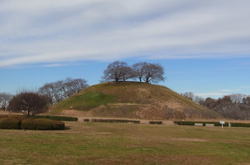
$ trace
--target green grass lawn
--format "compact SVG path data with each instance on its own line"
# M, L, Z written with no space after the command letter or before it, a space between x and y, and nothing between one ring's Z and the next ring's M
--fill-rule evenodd
M184 165L205 165L209 164L214 165L228 164L245 165L250 164L250 128L211 128L199 127L177 126L130 124L88 123L72 122L67 124L72 128L70 130L60 131L34 131L12 130L0 130L0 164L49 164L53 165L58 164L101 164L103 165L130 164L155 165L153 164Z
M88 110L92 108L96 107L100 105L104 105L113 102L115 99L116 98L110 95L106 95L102 93L98 92L89 92L80 95L76 95L57 104L54 108L56 112L59 111L59 112L64 109L73 109L84 110Z

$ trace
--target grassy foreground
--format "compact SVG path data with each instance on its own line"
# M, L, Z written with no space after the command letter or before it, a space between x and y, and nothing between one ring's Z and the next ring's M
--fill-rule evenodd
M121 164L145 164L151 165L155 164L182 165L210 165L232 164L247 165L250 161L250 128L214 128L179 126L153 125L121 124L97 123L88 123L72 122L66 124L71 126L71 130L59 131L34 131L12 130L0 130L0 164L60 164L100 164L104 165Z

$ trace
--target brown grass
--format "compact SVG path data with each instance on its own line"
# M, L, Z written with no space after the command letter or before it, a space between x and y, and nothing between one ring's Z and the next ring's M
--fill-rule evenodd
M153 164L166 165L164 164L177 165L197 165L246 164L250 161L250 137L248 128L209 128L156 125L117 124L68 122L67 124L72 129L64 131L44 131L0 130L0 164L51 164L55 165L60 164L94 164L102 164L106 165L119 164L131 164L136 165Z

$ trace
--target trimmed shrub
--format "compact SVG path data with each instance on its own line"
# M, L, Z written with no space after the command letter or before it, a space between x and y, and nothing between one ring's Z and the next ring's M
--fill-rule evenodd
M90 122L90 119L85 119L82 121L86 122Z
M196 122L188 121L174 121L175 124L180 125L187 125L194 126Z
M250 127L250 123L231 123L231 127Z
M133 120L119 119L93 119L90 121L95 122L102 122L117 123L129 123L140 124L140 121L138 120Z
M78 118L74 117L62 116L35 116L32 118L43 119L48 119L60 121L78 121Z
M12 117L12 118L10 117L6 117L8 118L1 118L0 121L0 129L20 129L21 120L17 118Z
M36 119L28 118L23 120L22 119L21 125L21 129L38 130L61 130L65 129L65 125L64 123L60 121L56 121L48 119Z
M163 124L163 122L161 121L149 121L149 124Z

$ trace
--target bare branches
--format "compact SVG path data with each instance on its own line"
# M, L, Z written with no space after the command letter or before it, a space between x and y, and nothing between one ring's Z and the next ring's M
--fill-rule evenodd
M45 84L45 85L40 88L38 92L49 97L51 99L51 103L56 103L65 99L69 97L83 89L87 87L88 87L86 80L82 79L74 79L68 78L68 79L61 81L54 82Z
M113 81L117 82L122 81L126 81L129 79L137 79L137 77L141 83L143 81L147 83L163 81L164 79L164 70L162 66L158 64L154 64L150 63L142 62L134 64L132 67L128 66L127 63L118 61L116 61L108 65L107 69L104 71L104 75L103 79L106 81Z
M9 94L4 93L0 93L0 109L5 110L7 109L9 102L13 96Z
M9 111L16 112L23 112L27 113L28 117L30 115L34 115L39 113L46 112L48 109L49 104L49 100L47 96L44 96L36 93L28 92L23 92L25 93L21 93L13 97L10 102L8 108Z
M123 81L125 81L131 78L133 78L134 72L133 74L133 69L127 65L127 63L119 61L116 61L112 63L108 65L108 66L104 72L103 80L108 81L112 80L116 82Z

